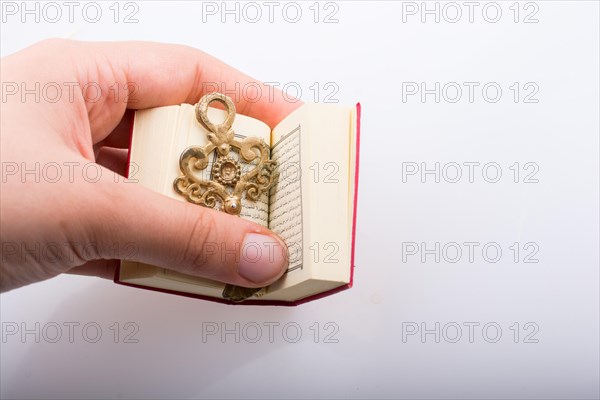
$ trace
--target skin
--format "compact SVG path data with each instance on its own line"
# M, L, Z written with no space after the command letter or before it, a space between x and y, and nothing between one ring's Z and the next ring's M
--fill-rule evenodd
M3 95L1 114L1 158L3 166L0 200L2 254L0 268L0 290L4 291L53 277L64 272L112 278L119 259L130 259L241 286L258 287L272 283L283 274L285 267L262 282L250 281L239 274L237 257L225 257L220 252L204 252L207 243L217 243L231 249L243 242L247 233L265 234L282 243L272 232L251 222L220 212L171 199L124 180L132 110L185 103L195 104L204 94L203 89L215 90L202 82L218 82L231 89L252 82L262 84L197 49L176 45L139 42L82 42L52 39L36 44L1 60L1 79L3 83L24 84L27 89L54 83L62 88L62 95L55 101L55 92L36 101L35 95ZM238 113L262 120L272 127L300 105L286 100L279 91L273 90L273 96L252 94L253 84L247 94L233 99ZM21 167L33 171L37 162L41 169L50 162L61 166L61 179L36 179L36 173L22 175ZM99 180L85 179L81 169L89 163L96 163L101 173ZM100 94L81 90L91 81L101 88ZM87 167L90 176L96 176L97 169ZM66 165L74 165L72 177ZM68 87L73 87L73 97L69 95ZM56 176L55 168L48 175Z

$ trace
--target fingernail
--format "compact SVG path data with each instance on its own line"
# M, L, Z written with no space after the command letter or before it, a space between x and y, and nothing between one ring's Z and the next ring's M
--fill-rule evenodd
M255 283L265 283L280 275L283 269L287 267L287 261L286 252L279 240L271 236L252 233L248 233L245 237L241 250L240 261L238 267L238 273L243 277Z

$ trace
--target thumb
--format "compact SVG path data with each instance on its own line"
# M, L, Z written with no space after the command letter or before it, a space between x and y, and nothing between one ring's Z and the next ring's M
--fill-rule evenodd
M118 183L102 184L102 194L96 197L96 210L93 217L91 231L102 258L114 258L115 248L134 246L135 251L129 251L117 257L154 265L184 273L245 287L261 287L272 283L282 276L288 265L287 249L282 240L269 230L257 224L226 213L170 198L139 185L125 182ZM109 254L102 254L105 248Z

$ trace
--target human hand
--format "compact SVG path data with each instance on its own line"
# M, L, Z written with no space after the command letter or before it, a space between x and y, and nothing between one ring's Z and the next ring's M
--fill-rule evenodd
M5 291L67 272L113 278L119 258L149 263L185 273L246 287L266 286L279 278L287 267L287 251L282 241L264 227L225 213L174 200L135 184L125 182L131 113L127 109L139 109L184 103L195 104L209 87L202 82L220 82L227 88L244 87L250 92L261 84L203 52L184 46L138 42L92 43L53 39L39 43L1 60L2 95L1 140L2 178L0 200L1 235L0 291ZM274 96L248 94L235 99L237 112L262 120L272 127L300 104L286 101L278 90L271 89ZM231 250L244 245L245 241L251 241L264 249L258 260L231 256ZM230 253L204 254L202 248L209 243L220 243Z

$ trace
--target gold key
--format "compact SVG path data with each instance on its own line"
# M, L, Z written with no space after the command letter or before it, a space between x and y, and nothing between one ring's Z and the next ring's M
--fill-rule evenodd
M219 93L212 93L204 96L195 106L196 120L209 132L207 136L209 141L206 145L189 147L180 155L179 166L181 174L174 180L173 185L176 192L184 197L188 202L224 211L229 214L239 216L242 208L242 197L250 201L257 201L263 192L268 192L275 179L275 162L269 159L269 146L261 138L249 137L239 140L235 138L232 127L236 114L235 106L229 97ZM265 288L245 288L227 284L223 291L223 298L236 302L242 301L256 294ZM213 124L208 117L208 105L216 100L224 105L227 114L224 122L220 124ZM209 166L209 156L214 152L214 162L212 166L210 180L202 179L199 174ZM244 173L240 161L248 162L255 166ZM240 155L237 160L229 154L234 151Z

